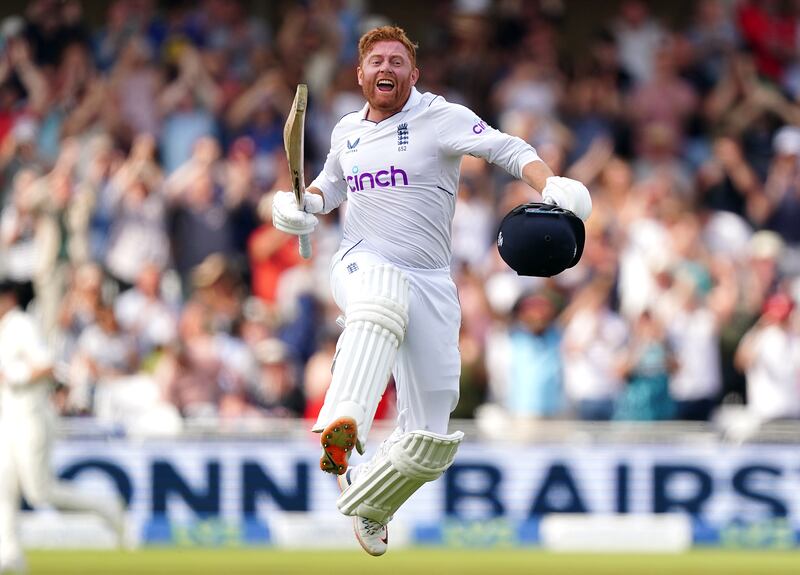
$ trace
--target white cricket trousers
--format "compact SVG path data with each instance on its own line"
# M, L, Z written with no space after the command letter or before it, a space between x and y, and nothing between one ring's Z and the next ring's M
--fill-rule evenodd
M93 512L110 522L114 520L113 511L100 503L98 497L83 493L70 483L57 480L50 469L50 457L56 416L51 410L13 410L16 406L5 404L3 408L5 415L0 415L0 563L13 561L22 555L19 524L20 494L34 507L49 505L59 510Z
M429 270L396 266L409 277L409 319L405 337L398 350L393 371L397 393L398 431L402 433L418 430L426 430L446 435L450 414L458 403L461 362L458 344L461 315L457 292L448 268ZM359 289L359 274L369 266L391 263L373 253L357 249L343 250L334 257L331 267L331 286L334 299L341 311L346 310L349 296Z

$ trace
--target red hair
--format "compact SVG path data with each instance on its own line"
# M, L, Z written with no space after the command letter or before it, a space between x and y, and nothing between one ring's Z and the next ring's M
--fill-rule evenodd
M375 44L382 41L396 41L401 43L407 49L411 61L412 67L416 67L416 51L417 45L410 40L402 28L395 26L381 26L366 33L359 39L359 62L362 62Z

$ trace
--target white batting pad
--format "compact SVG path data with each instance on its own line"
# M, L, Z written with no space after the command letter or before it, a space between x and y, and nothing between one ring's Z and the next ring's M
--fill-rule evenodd
M333 377L318 418L312 430L321 431L336 418L347 416L355 420L358 427L358 445L360 451L365 443L378 405L387 385L398 349L403 340L408 321L409 283L407 276L395 266L383 264L366 268L362 273L360 291L349 298L346 310L345 330L340 337L333 369Z
M367 464L367 468L360 472L355 482L341 494L336 505L343 514L364 517L386 524L401 505L418 489L425 483L436 480L452 463L459 444L463 438L463 433L459 431L449 435L442 435L426 431L414 431L406 434L385 453L378 453L375 459Z

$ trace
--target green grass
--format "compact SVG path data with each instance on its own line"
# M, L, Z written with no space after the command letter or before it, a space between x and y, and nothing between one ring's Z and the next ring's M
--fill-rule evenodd
M130 552L40 551L29 553L30 575L185 575L332 575L381 575L385 574L434 575L579 574L694 575L800 575L800 552L748 551L697 551L680 555L644 555L556 554L532 550L395 550L380 558L372 558L361 552L344 551L338 552L314 551L162 549Z

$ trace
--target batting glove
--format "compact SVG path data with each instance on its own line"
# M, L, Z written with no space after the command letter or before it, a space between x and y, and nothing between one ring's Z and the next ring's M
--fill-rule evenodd
M323 210L323 198L316 194L304 193L304 210L299 209L293 192L279 191L274 194L272 209L273 227L287 233L294 235L305 235L312 232L318 223L318 219L312 214Z
M542 196L545 203L558 206L571 211L582 220L586 221L590 215L592 210L592 201L588 190L585 185L576 180L564 177L556 176L551 176L546 179L546 184L542 192Z

